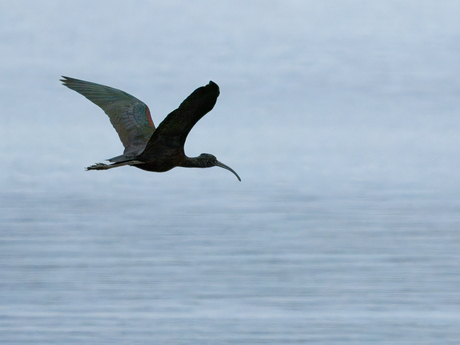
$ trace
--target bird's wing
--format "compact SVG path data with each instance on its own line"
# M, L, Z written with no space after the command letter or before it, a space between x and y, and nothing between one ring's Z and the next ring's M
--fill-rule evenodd
M108 115L113 126L117 132L125 148L124 152L124 156L131 157L138 155L142 152L155 129L153 122L151 118L149 109L146 104L126 92L106 86L94 83L63 76L61 80L65 86L81 94L104 110L104 112Z
M207 113L213 108L219 95L219 86L211 81L207 85L197 89L184 100L177 109L171 112L160 124L150 139L146 146L145 151L159 143L169 143L183 147L188 134L195 124Z

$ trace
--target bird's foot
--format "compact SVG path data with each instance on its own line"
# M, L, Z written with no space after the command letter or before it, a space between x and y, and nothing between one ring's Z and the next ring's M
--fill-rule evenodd
M109 165L102 163L97 163L93 165L86 168L86 171L93 170L105 170L109 169Z

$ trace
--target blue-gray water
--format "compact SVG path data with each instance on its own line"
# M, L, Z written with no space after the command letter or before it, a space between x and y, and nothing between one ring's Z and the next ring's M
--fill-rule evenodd
M459 6L455 1L269 1L171 2L79 1L5 1L0 4L0 340L4 344L456 344L460 342L460 229L459 146L460 37ZM185 151L191 156L210 151L240 174L242 182L223 169L176 169L160 175L126 167L100 172L84 172L84 167L121 153L122 147L104 112L79 95L59 85L58 78L62 74L119 87L148 103L156 125L195 88L212 80L221 86L221 95L214 110L203 118L189 135Z

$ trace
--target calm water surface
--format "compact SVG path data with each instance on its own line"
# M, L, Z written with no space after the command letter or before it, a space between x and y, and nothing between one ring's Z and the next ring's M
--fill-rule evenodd
M272 193L241 193L238 197L219 195L214 191L202 192L197 203L193 199L196 188L185 199L128 193L91 198L81 195L35 195L20 193L2 194L1 281L1 332L4 343L86 343L251 344L322 343L326 344L409 343L432 344L441 339L443 344L454 344L460 338L459 245L460 205L431 195L352 195L330 196Z

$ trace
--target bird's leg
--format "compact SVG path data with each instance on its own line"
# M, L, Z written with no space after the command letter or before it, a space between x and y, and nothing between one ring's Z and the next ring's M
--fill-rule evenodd
M110 169L110 166L106 164L102 163L97 163L93 165L86 168L87 172L89 170L105 170Z
M129 160L129 161L114 163L109 165L102 163L97 163L93 165L86 168L87 171L92 170L106 170L114 168L121 166L128 165L135 165L144 164L144 162L136 160Z

